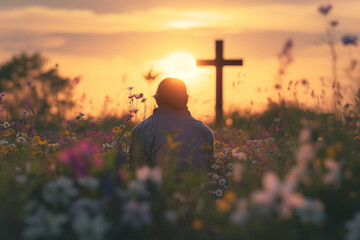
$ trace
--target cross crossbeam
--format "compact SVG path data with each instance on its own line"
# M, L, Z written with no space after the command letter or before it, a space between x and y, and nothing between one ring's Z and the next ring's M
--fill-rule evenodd
M221 123L221 122L223 118L223 67L226 66L242 66L243 64L243 60L241 59L231 59L227 60L223 58L223 41L221 40L216 40L216 55L215 59L211 60L197 60L197 65L200 66L215 66L216 68L216 122L217 124Z

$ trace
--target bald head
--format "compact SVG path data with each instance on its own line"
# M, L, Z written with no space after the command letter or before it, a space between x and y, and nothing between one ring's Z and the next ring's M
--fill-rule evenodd
M179 111L188 109L187 108L188 97L185 83L182 80L174 78L167 78L163 80L162 80L158 87L155 97L158 106L167 106Z

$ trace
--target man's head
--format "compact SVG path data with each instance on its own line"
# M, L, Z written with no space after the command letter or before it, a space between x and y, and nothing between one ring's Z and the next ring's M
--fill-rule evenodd
M163 80L162 80L158 87L155 97L157 105L160 106L167 106L179 111L187 109L188 95L187 96L186 86L184 82L182 80L174 78L167 78Z

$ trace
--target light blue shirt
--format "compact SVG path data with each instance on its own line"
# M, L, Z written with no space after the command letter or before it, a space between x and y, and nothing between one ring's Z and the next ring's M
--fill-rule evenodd
M155 109L150 117L140 123L133 129L132 136L132 143L130 149L130 161L139 161L140 165L146 163L150 165L154 165L167 158L169 154L169 145L166 136L172 136L171 140L180 142L176 149L176 154L169 161L178 161L180 169L193 168L199 168L208 165L213 154L214 136L212 131L202 122L193 118L188 110L182 111L178 111L168 107L160 107ZM132 162L129 164L139 165ZM135 159L136 157L143 159Z

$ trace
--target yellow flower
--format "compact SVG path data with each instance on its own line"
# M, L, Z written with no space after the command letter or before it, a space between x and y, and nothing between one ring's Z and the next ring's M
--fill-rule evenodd
M48 141L46 139L42 141L40 139L38 142L39 145L47 145L48 143Z
M224 195L224 199L228 202L231 203L235 202L236 198L236 195L234 191L229 190L227 191L226 191Z
M336 152L334 146L329 146L327 149L326 154L327 152L327 156L331 157L335 157L336 156Z
M31 126L32 125L29 124L25 125L25 128L30 128Z
M71 136L75 136L77 134L75 133L71 133Z
M323 161L319 158L318 158L316 159L315 160L315 166L320 167L322 162Z
M215 141L214 145L215 143L215 146L219 146L220 144L220 142L219 141Z
M35 151L37 152L33 152L31 156L33 158L37 156L37 155L41 155L45 153L42 151Z
M335 147L335 148L337 151L341 151L343 147L343 146L342 142L336 142Z
M33 136L33 141L35 142L39 142L40 141L40 137L39 136L35 136L34 138Z
M124 135L125 137L129 138L131 136L131 132L127 131Z
M354 140L360 140L360 136L356 136L355 138L354 136Z
M230 145L229 144L225 144L224 143L223 148L230 147Z
M204 143L200 148L202 149L200 150L211 150L212 148L208 143Z
M67 130L63 130L61 133L62 136L67 136L71 133Z
M7 137L12 135L16 132L12 129L10 128L6 130L4 134L5 137Z
M227 212L229 211L231 207L229 203L230 202L228 202L224 200L218 200L216 204L218 210L222 212Z
M112 132L118 134L116 133L120 133L120 127L114 127L112 130Z
M200 230L203 226L203 224L201 220L199 219L195 219L192 224L193 229L198 230Z

